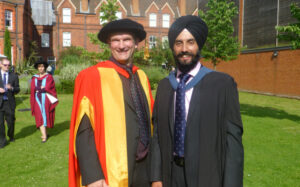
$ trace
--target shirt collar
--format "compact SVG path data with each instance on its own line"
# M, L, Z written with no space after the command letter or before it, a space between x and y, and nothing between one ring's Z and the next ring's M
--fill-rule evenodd
M115 58L111 56L109 59L109 61L113 62L115 65L124 70L127 72L126 68L127 69L131 69L131 70L134 75L139 68L136 66L132 64L129 66L128 66L124 64L119 63Z
M1 74L4 75L2 74L7 73L8 75L8 72L4 71L1 69Z

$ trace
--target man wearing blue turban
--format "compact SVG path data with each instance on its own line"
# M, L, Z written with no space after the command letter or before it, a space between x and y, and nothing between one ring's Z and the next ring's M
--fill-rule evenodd
M233 78L226 74L210 70L202 65L200 61L200 53L208 34L208 29L206 24L200 17L188 15L179 18L171 25L168 35L170 47L172 49L177 68L166 78L160 81L156 94L153 115L154 134L151 143L151 175L152 186L177 187L239 187L243 186L243 169L244 155L242 141L243 126L242 124L239 105L237 86Z

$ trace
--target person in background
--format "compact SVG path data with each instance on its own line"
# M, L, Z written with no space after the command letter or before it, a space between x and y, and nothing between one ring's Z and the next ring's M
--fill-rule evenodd
M58 104L57 95L55 87L55 83L53 78L50 74L46 73L46 69L48 65L46 61L38 61L33 65L39 72L33 76L31 80L31 86L30 88L31 92L30 99L32 116L35 116L36 128L40 128L41 134L42 143L46 142L48 138L47 129L45 128L53 128L54 124L55 116L55 108Z
M148 154L150 141L151 131L150 127L153 101L149 82L145 73L133 64L133 56L139 42L143 41L147 35L142 25L129 19L122 19L107 23L100 31L98 35L99 40L108 44L111 51L111 57L106 61L101 62L80 72L76 79L75 84L72 115L71 119L70 134L69 171L69 186L97 186L126 187L130 186L139 187L145 187L150 186L149 175L149 158Z
M19 80L18 76L14 73L13 72L9 72L10 65L10 61L8 59L4 58L3 60L2 58L0 65L1 69L0 84L0 148L3 148L8 143L6 138L5 127L4 123L7 122L8 129L7 133L10 142L14 142L15 141L14 137L15 121L15 111L16 105L15 98L15 94L19 93L20 89L19 84Z
M153 118L154 132L151 147L151 176L152 186L177 187L243 187L243 166L244 156L242 140L243 127L240 112L237 86L233 78L224 73L213 71L203 66L200 61L200 52L206 40L208 33L208 29L206 24L200 17L188 15L179 18L171 25L168 35L170 48L172 49L176 64L176 70L160 82L157 90L153 113Z

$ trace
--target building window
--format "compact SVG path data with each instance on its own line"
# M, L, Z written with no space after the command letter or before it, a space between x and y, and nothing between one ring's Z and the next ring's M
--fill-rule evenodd
M49 33L42 33L41 36L41 47L44 47L45 48L50 46L49 43L50 42L49 37Z
M5 26L10 30L12 30L12 11L8 10L5 10Z
M63 32L63 47L70 47L71 45L71 33L69 32Z
M163 25L162 23L163 28L169 28L170 22L170 15L168 14L163 14Z
M155 47L156 45L156 36L151 35L149 38L149 47L150 49Z
M71 23L71 9L69 8L64 8L62 9L63 17L63 23Z
M149 26L152 27L156 27L157 23L156 25L157 19L157 15L153 13L152 12L149 16Z
M162 46L164 49L168 47L169 45L168 40L168 36L163 36L162 39Z
M122 12L116 12L116 15L117 19L122 19Z
M101 25L108 22L106 21L108 20L102 20L101 17L105 14L102 12L100 12L100 25ZM117 20L122 19L122 12L118 11L118 13L117 11L115 15L117 18Z

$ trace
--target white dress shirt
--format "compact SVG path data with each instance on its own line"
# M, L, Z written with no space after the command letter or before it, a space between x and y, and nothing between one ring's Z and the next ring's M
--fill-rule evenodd
M193 87L191 88L185 92L185 101L186 117L186 121L187 119L188 113L191 99L193 91ZM187 82L186 85L196 76L199 71L201 67L201 63L199 62L189 73L188 71L189 76L190 74L191 76ZM180 81L179 78L179 76L182 72L181 73L179 69L177 69L177 73L176 78L178 82ZM176 92L175 90L174 99L174 113L175 114L176 100ZM175 117L175 116L174 114L174 119Z
M2 81L5 81L4 80L4 76L6 75L6 82L5 83L3 82L3 87L4 86L8 83L8 75L9 77L8 72L2 71L1 69Z

